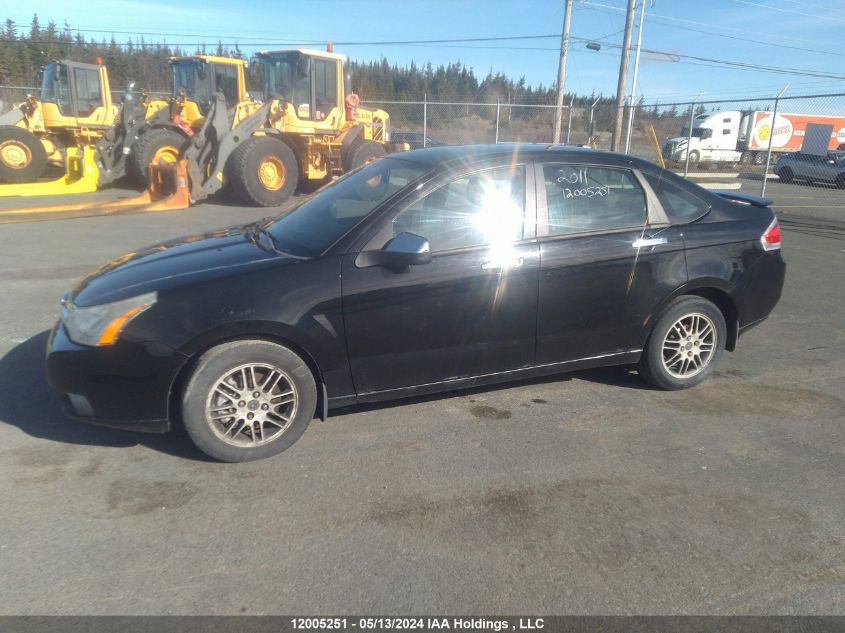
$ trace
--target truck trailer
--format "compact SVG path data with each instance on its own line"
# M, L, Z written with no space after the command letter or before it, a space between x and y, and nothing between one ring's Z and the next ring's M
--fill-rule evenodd
M835 150L845 146L845 116L838 116L792 113L779 113L773 125L773 113L769 111L734 110L714 112L700 115L694 118L689 150L690 163L718 162L752 164L764 164L770 141L773 157L779 153L800 151L808 122L831 127L828 149ZM668 161L684 162L687 158L689 127L687 123L678 137L669 139L662 146L663 158Z

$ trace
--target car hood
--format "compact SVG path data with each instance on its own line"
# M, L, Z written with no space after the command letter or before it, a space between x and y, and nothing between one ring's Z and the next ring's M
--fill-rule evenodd
M184 237L150 246L117 258L105 264L84 278L69 296L73 304L82 307L107 303L151 292L173 289L185 284L237 273L242 270L293 262L297 259L274 252L263 239L260 244L248 239L246 227L233 227L212 232Z

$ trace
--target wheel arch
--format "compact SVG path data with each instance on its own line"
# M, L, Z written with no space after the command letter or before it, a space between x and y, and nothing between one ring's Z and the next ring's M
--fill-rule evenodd
M300 356L310 369L317 388L317 409L315 413L324 421L327 416L328 408L327 391L321 370L314 356L309 350L307 345L293 328L284 327L279 324L266 321L244 321L216 327L197 336L180 348L179 352L186 356L171 382L168 397L167 415L172 424L180 414L181 404L181 394L200 357L212 348L225 343L242 340L260 340L284 346Z
M261 128L259 131L264 133L265 136L280 140L286 144L295 156L299 170L301 178L306 168L305 159L305 150L304 145L295 135L283 132L274 128ZM249 138L255 138L258 136L254 134Z
M644 348L655 325L669 304L678 297L687 295L700 297L708 300L718 307L725 320L727 332L727 339L724 347L728 351L735 351L739 330L739 309L732 295L733 287L722 279L703 279L683 285L663 299L646 321L641 340L642 346Z

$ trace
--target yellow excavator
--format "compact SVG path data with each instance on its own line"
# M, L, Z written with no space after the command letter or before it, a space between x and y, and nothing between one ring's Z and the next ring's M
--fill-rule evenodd
M249 98L245 89L244 62L222 58L193 57L171 60L174 66L174 94L166 124L158 114L144 123L133 151L140 165L144 138L162 141L155 144L148 140L147 158L148 188L142 195L104 203L85 203L37 208L40 213L103 214L136 207L148 210L183 209L214 194L229 182L240 199L255 206L277 206L285 202L300 183L328 180L392 152L410 149L406 143L390 143L390 117L384 110L361 108L359 96L350 92L344 69L345 57L333 52L330 45L327 52L303 49L259 52L254 61L263 67L264 101L259 103ZM221 59L236 68L237 97L226 94L215 65ZM0 211L0 221L18 221L35 208ZM176 163L171 161L181 140Z

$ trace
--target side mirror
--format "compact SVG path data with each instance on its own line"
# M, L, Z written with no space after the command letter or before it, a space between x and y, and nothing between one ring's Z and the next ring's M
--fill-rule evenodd
M401 271L411 265L422 265L430 263L432 259L429 243L427 239L416 234L404 232L397 235L381 249L361 252L357 257L355 263L358 268L381 266L394 271Z

